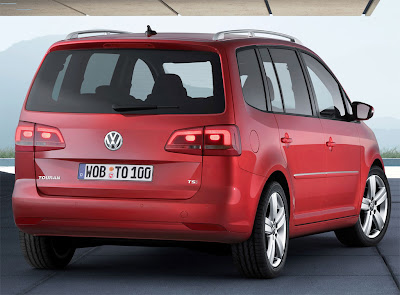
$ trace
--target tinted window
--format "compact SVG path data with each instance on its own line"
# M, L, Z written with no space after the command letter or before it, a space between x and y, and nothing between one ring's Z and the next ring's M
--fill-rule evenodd
M152 91L154 84L154 79L151 71L147 64L141 59L138 59L135 64L132 76L131 83L130 95L143 101L147 99L147 97Z
M195 114L222 113L225 108L225 102L220 60L216 53L191 51L131 49L114 50L110 49L100 49L98 50L85 50L55 51L48 54L43 63L35 80L27 102L26 109L36 111L86 113L117 113L112 106L144 107L150 106L154 109L140 110L134 110L127 112L146 114ZM165 106L155 110L154 106Z
M84 79L82 83L81 88L80 94L95 93L98 86L109 86L119 57L119 54L98 53L93 53L90 57L86 66L86 69L84 73Z
M237 53L237 59L239 67L239 71L243 94L245 101L250 105L260 110L266 111L266 102L263 82L259 66L257 57L254 49L250 49L246 50L242 50Z
M56 101L58 100L59 95L62 83L64 79L64 77L70 61L71 59L71 55L70 55L68 56L67 56L65 61L63 65L63 69L58 73L52 93L52 99Z
M305 115L312 115L312 109L308 92L304 76L297 56L295 51L283 49L270 49L271 56L276 68L282 91L283 99L286 113Z
M280 91L279 86L275 72L268 50L264 48L260 49L263 65L265 72L267 80L267 84L270 95L270 98L272 107L272 111L277 112L283 112L282 98L281 95Z
M314 58L307 54L303 54L303 57L312 82L320 115L326 118L338 119L345 118L346 114L341 94L340 89L338 84L332 76L321 63Z
M194 98L205 97L209 97L213 95L213 93L212 64L208 61L204 62L178 63L164 63L164 71L169 74L175 74L179 76L182 80L183 84L187 91L189 96Z

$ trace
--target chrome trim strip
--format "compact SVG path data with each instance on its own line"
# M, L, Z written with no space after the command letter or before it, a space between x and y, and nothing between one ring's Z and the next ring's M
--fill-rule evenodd
M357 174L360 172L358 171L331 171L329 172L324 172L306 173L294 174L294 177L305 176L321 175L336 174Z
M353 174L357 174L360 172L358 171L333 171L331 172L324 172L327 174L335 174L340 173Z

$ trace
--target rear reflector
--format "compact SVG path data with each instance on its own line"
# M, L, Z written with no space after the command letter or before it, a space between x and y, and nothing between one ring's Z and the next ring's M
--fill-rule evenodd
M241 148L239 131L237 125L222 125L220 126L210 126L198 128L179 130L175 131L170 137L165 147L165 151L180 153L212 156L216 155L227 156L237 156L241 154Z
M44 218L36 217L19 217L15 219L15 223L18 225L35 225L42 221L43 219Z
M65 143L63 137L61 133L57 128L53 127L36 124L25 122L20 122L16 130L15 139L15 151L45 151L52 150L61 149L65 148Z

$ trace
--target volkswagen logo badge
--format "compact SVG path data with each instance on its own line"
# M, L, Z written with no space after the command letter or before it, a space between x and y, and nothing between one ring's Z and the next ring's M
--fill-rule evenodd
M109 150L114 151L119 149L120 148L121 148L123 141L121 134L115 131L111 131L105 136L104 141L105 145Z

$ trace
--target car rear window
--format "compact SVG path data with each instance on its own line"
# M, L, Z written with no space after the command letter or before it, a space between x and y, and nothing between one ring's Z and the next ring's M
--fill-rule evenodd
M101 49L97 50L75 50L55 51L48 54L43 63L34 82L26 104L26 109L32 111L86 113L116 113L120 112L148 114L201 114L222 113L225 109L225 102L220 60L217 53L198 51L161 50L143 49Z

